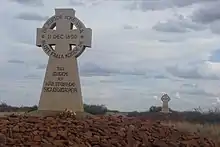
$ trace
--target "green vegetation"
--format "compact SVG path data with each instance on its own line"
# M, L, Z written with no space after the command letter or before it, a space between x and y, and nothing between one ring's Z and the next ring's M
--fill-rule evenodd
M151 107L150 107L148 111L142 112L136 112L138 111L131 112L127 112L127 116L130 117L137 117L145 119L155 120L180 121L185 121L193 123L198 123L203 124L210 123L208 124L220 123L220 111L217 107L212 110L211 109L207 112L203 112L201 108L194 109L194 111L187 111L181 112L175 111L171 109L170 110L171 113L167 114L159 113L161 111L161 107L153 106ZM121 112L114 110L110 110L104 105L92 105L84 104L84 108L85 112L95 115L103 115L107 113L113 114L116 113L116 114ZM36 105L29 107L25 106L17 107L8 105L5 103L1 103L0 106L0 112L29 112L37 110L37 106Z
M38 109L37 105L31 106L30 107L26 106L16 107L18 106L11 106L5 103L1 103L0 106L0 112L29 112L34 111ZM102 115L110 111L103 105L90 105L84 104L84 110L88 113L95 115Z
M141 112L133 111L135 112L129 112L128 115L130 117L138 117L146 119L154 120L158 120L175 121L185 121L193 123L198 123L203 124L210 123L208 124L220 123L220 111L218 108L210 109L210 110L206 112L199 108L194 109L194 111L185 111L181 112L175 111L171 109L170 110L171 113L167 114L159 113L157 113L161 111L161 107L151 106L153 107L150 107L149 111Z
M84 111L91 114L96 115L100 115L107 114L105 113L109 111L108 110L106 106L102 105L90 105L84 104Z

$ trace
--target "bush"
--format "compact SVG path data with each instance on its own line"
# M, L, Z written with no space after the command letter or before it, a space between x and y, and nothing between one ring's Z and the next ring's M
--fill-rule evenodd
M25 106L17 107L8 105L5 103L1 103L0 106L0 112L29 112L34 111L38 109L38 106L36 105L29 107ZM108 110L106 109L108 108L103 105L90 105L84 104L84 108L85 112L90 113L96 115L101 114L105 114Z
M203 123L201 124L208 123L220 123L220 112L219 108L210 109L209 111L205 112L204 113L200 107L195 109L193 110L195 111L190 111L178 112L171 109L170 108L171 113L167 114L160 113L160 112L162 108L160 107L155 106L151 106L148 111L141 112L135 111L126 113L128 117L137 117L145 119L155 120L159 120L182 121L186 121L196 123ZM84 104L84 108L85 112L95 115L103 115L107 113L105 112L110 112L119 113L119 111L115 110L108 110L106 106L104 105L92 105ZM0 106L0 112L28 112L37 110L39 108L35 105L30 107L24 106L19 107L11 106L5 103L1 103Z
M91 114L96 115L101 115L105 114L108 110L106 109L108 108L103 105L90 105L84 104L84 111Z
M178 112L171 109L170 110L171 113L167 114L160 113L161 109L161 107L151 106L149 110L150 111L142 112L133 111L135 112L129 112L128 115L130 117L139 117L147 119L156 120L161 120L180 121L186 121L194 123L202 123L200 124L209 123L220 123L220 112L218 108L214 108L212 111L211 109L207 112L203 112L201 108L197 108L193 110L195 111L190 111Z

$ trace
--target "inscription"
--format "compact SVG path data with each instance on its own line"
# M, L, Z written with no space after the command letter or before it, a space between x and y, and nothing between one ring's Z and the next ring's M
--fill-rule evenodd
M73 82L55 82L49 81L44 84L47 86L59 86L72 87L72 86L75 87L75 83Z
M52 87L44 87L44 92L63 92L72 93L77 92L77 88L66 88Z
M58 77L58 80L61 81L65 78L62 77Z
M57 15L53 16L46 21L45 26L47 26L51 28L52 23L53 24L58 20L63 18L62 15L56 16Z
M63 18L70 21L74 24L73 25L77 26L75 27L78 28L80 31L81 34L84 30L84 28L83 30L84 26L82 22L75 17L70 16L66 16Z
M56 34L52 35L48 34L47 39L77 39L77 35L73 34Z
M53 72L52 76L68 76L68 72Z
M61 59L68 58L72 57L73 56L77 57L83 52L85 48L84 43L84 38L82 33L84 32L85 27L83 23L77 18L73 16L65 16L59 15L61 16L54 16L49 19L44 25L42 29L42 35L41 33L42 42L41 40L42 47L44 51L48 56L52 56L52 57ZM61 20L59 19L65 19L71 21L68 23L72 23L73 26L74 24L79 31L79 34L47 34L47 30L49 29L53 29L55 26L57 20ZM64 40L68 40L68 39L72 40L77 39L77 41L74 48L66 53L65 54L59 53L56 52L51 46L47 44L45 39ZM56 44L56 42L53 43Z
M64 67L59 67L59 66L55 68L59 71L64 71Z
M58 92L73 93L77 92L77 88L75 82L67 82L63 81L69 74L70 73L66 72L64 67L62 67L58 66L57 68L56 66L56 72L55 70L52 74L52 76L57 78L57 80L55 81L49 81L45 82L44 86L43 88L44 92Z
M52 56L56 58L62 59L71 57L78 54L80 52L81 48L85 48L83 47L83 43L84 42L80 41L79 45L73 48L74 49L69 52L64 54L62 54L58 53L50 47L47 45L45 40L43 40L42 43L42 47L44 51L47 55Z

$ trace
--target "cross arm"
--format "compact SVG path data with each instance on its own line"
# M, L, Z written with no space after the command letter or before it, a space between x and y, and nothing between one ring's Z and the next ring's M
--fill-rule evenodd
M75 37L68 39L68 43L74 45L75 45L80 42L78 42L78 41L82 42L82 46L83 45L86 47L91 47L91 46L92 30L89 28L85 28L82 32L78 29L71 30L67 33L72 36L72 35Z
M41 44L42 40L42 37L43 33L42 32L42 28L37 28L37 32L36 45L39 47L41 47L42 43Z
M80 40L82 40L84 46L87 47L91 47L92 39L92 29L90 28L85 28L85 30L81 32L83 33L80 34L81 38Z
M53 36L54 35L56 30L51 29L47 29L46 33L43 33L42 29L41 28L37 28L37 34L36 45L39 47L41 47L42 43L42 40L44 40L48 43L47 44L51 45L55 44L55 41L57 40L53 39L52 35Z

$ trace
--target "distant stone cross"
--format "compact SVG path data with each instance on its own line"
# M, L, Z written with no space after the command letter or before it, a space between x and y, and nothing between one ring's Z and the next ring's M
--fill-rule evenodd
M83 110L83 103L80 84L78 69L77 60L76 58L80 56L86 47L91 47L92 35L92 31L90 28L86 28L84 24L77 18L75 16L75 10L71 9L55 9L55 15L48 19L42 28L37 28L37 34L36 45L42 48L49 58L42 90L39 105L39 110L46 111L62 111L66 109L76 112L80 111L81 113ZM73 29L75 25L75 29Z
M168 103L170 100L170 96L169 98L168 94L163 94L161 98L161 99L163 103L162 107L162 111L161 112L165 113L169 113L169 108Z

